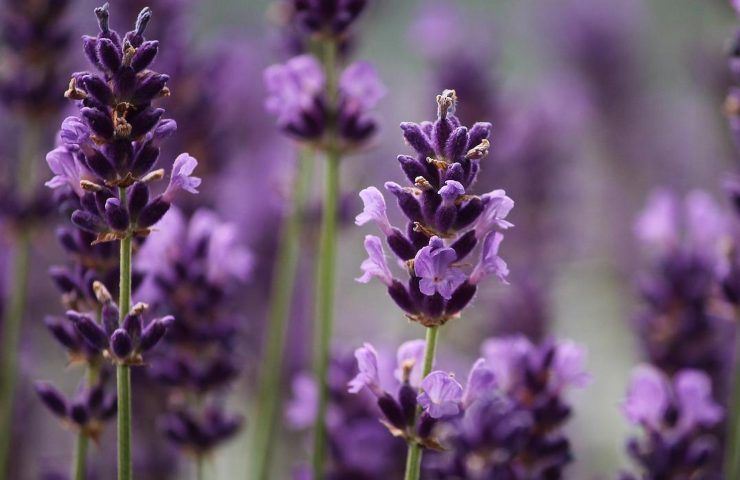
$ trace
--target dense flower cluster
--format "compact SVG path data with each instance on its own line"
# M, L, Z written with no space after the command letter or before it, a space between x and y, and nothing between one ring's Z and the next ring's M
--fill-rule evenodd
M479 282L489 275L494 275L503 281L508 273L507 265L497 253L504 236L500 231L513 226L505 219L514 203L501 189L480 196L469 193L477 177L481 159L488 154L491 124L477 122L470 130L460 124L454 113L456 92L447 90L437 97L438 117L435 122L403 123L401 127L405 139L416 151L416 156L400 155L398 160L411 185L404 187L394 182L387 182L384 187L397 197L399 207L409 220L404 232L389 223L384 197L376 187L370 187L360 192L365 210L355 218L358 226L373 221L385 235L390 248L407 268L410 278L406 286L394 277L387 263L380 238L370 235L365 237L365 248L369 256L362 264L363 275L357 280L365 283L375 276L388 287L389 294L411 319L427 326L440 325L458 314L473 298ZM468 274L461 268L465 259L480 242L482 247L479 261Z
M717 466L721 453L721 444L717 440L715 428L724 417L724 410L713 398L711 379L702 371L687 369L676 372L672 379L651 365L640 365L634 370L630 383L627 397L622 406L624 414L629 421L644 430L644 436L629 441L628 450L631 456L640 466L643 473L638 476L626 473L621 477L626 480L635 479L657 480L667 478L689 478L718 479L723 478Z
M100 31L97 37L83 37L84 49L90 61L101 73L82 72L74 74L65 95L78 103L79 116L68 117L63 123L60 135L61 145L47 155L47 161L55 177L46 184L52 188L68 185L78 194L82 208L72 213L72 221L77 227L97 235L96 241L101 242L125 238L130 235L146 236L150 227L163 217L178 191L196 192L201 179L191 176L198 161L186 154L181 154L174 162L168 186L162 194L150 199L150 184L164 178L164 170L155 168L159 155L159 143L177 129L174 121L162 118L164 110L152 106L152 100L170 94L167 85L168 76L148 70L158 51L158 41L145 41L143 34L151 16L149 8L142 11L133 30L122 39L108 24L108 5L96 9Z
M368 141L377 130L377 120L369 113L385 94L385 88L379 79L374 67L368 62L356 62L348 66L342 73L339 80L339 94L337 110L333 112L326 96L326 79L320 62L312 55L306 54L292 58L282 65L274 65L265 70L264 77L268 95L266 102L266 108L277 117L279 127L289 135L303 141L316 142L328 141L324 136L331 123L335 122L336 132L342 144L339 148L346 149L355 148Z
M234 287L245 281L250 271L252 259L248 251L237 242L235 226L221 221L215 213L203 209L196 211L188 221L178 209L172 209L158 225L162 233L147 240L136 259L147 278L139 294L164 311L172 312L178 320L172 327L158 355L152 358L148 374L171 391L173 399L170 410L160 421L165 435L179 446L193 452L204 454L237 432L242 418L226 413L219 403L219 394L234 381L241 368L237 347L243 318L234 311ZM182 391L206 401L201 408L182 401Z
M727 268L727 261L723 247L730 232L727 216L706 193L695 191L688 195L683 203L669 192L659 190L652 197L636 225L636 233L651 254L652 268L641 276L639 285L644 307L636 319L636 326L647 360L669 375L688 368L701 370L711 378L715 397L723 403L727 392L729 367L732 353L732 311L725 302L720 283Z

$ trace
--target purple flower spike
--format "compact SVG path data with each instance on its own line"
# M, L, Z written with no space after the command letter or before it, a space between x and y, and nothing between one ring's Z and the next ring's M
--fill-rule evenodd
M369 257L362 262L361 267L363 274L355 280L361 283L368 283L373 277L377 277L381 282L390 287L393 283L393 277L387 264L381 240L377 237L372 235L366 235L364 245Z
M191 176L195 169L198 163L195 158L186 153L178 155L173 165L169 184L162 197L166 202L172 202L175 196L178 192L183 190L194 194L198 193L197 187L201 184L201 179L197 177Z
M417 339L405 342L400 346L397 352L397 367L394 372L395 378L402 383L407 381L412 385L417 386L421 383L422 377L423 361L426 343L425 340ZM403 378L406 373L409 378Z
M472 273L469 280L471 284L475 285L487 276L494 275L505 284L508 283L506 278L510 272L506 263L498 254L499 247L504 238L502 234L498 232L492 231L484 239L479 261Z
M462 399L463 389L461 385L455 380L454 376L442 371L435 371L426 376L421 384L422 393L418 396L417 400L427 414L434 419L439 419L444 417L457 415L460 411L460 403Z
M355 219L355 224L359 226L363 225L371 221L375 222L384 234L388 236L392 234L393 231L387 216L386 209L386 204L382 193L375 187L369 187L359 192L364 205L363 212L357 215Z
M439 237L431 237L428 246L421 248L414 259L414 274L421 279L419 289L424 295L431 296L438 292L445 299L450 299L453 293L466 279L465 274L458 268L450 266L457 260L457 255L454 249L445 246Z
M378 367L378 359L377 352L373 346L368 343L364 343L363 347L359 348L355 351L355 355L359 372L349 383L348 391L351 393L357 393L366 387L376 396L381 397L385 394L384 390L380 387L380 383Z

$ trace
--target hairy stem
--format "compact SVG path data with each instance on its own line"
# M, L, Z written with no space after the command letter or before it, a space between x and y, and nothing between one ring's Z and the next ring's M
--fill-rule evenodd
M404 480L419 480L420 476L422 452L421 446L415 441L409 442ZM423 379L431 372L435 356L439 329L439 325L427 329L426 336L426 342L422 375Z
M118 364L117 370L118 416L117 420L118 434L118 480L132 480L131 436L131 390L130 369L128 365ZM119 294L120 324L122 324L125 317L129 312L131 300L131 271L132 239L130 234L120 241L120 263ZM126 188L119 187L119 197L122 205L126 205Z
M257 401L254 418L254 443L251 449L253 455L251 480L266 480L269 476L270 466L273 455L275 431L277 416L281 409L280 387L285 345L285 334L291 307L295 285L302 230L302 218L311 184L313 156L313 150L306 147L301 149L292 193L293 197L290 210L284 215L271 290L271 294L266 331L267 336L260 381L257 392Z
M322 60L326 81L327 102L331 113L329 120L329 129L327 137L324 197L316 282L314 326L314 371L318 392L318 405L314 433L313 456L312 460L313 478L318 480L324 478L324 467L326 452L326 432L325 420L328 401L328 390L327 375L330 356L331 341L333 326L335 283L337 208L340 185L340 165L341 155L336 130L336 112L338 100L337 69L337 45L335 39L327 38L322 43Z
M0 478L8 473L9 452L12 436L13 408L17 371L18 345L26 303L30 261L31 239L30 225L20 225L15 241L13 259L14 260L12 278L10 285L11 290L10 297L6 300L2 314L3 323L2 330L2 363L0 367ZM38 151L41 132L40 126L34 123L29 123L24 130L18 166L15 180L18 194L26 198L31 194L35 186L36 158Z

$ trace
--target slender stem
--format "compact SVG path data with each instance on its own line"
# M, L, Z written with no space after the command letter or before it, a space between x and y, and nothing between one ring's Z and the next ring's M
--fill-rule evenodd
M410 441L408 448L407 459L404 480L419 480L420 476L422 452L421 446L415 441ZM435 326L427 329L426 336L426 343L423 367L422 378L427 376L431 372L435 356L438 338L439 326Z
M255 480L263 480L269 478L270 465L273 454L276 420L281 404L280 389L285 343L285 334L294 292L302 232L302 213L305 207L312 180L313 150L305 147L300 150L290 209L284 216L271 289L271 294L266 331L266 342L254 418L254 442L251 449L253 453L252 472L249 478Z
M732 387L732 393L728 410L730 414L728 419L727 442L725 454L725 468L726 478L731 479L740 478L740 329L737 329L735 336L734 379ZM740 320L740 308L738 308L735 315L736 321Z
M205 463L202 455L198 455L196 459L196 480L205 480Z
M118 480L132 480L131 436L131 393L130 366L119 364L117 370L118 414L117 422L118 430ZM122 324L130 309L131 297L131 272L132 238L128 234L120 243L120 262L119 297L120 323ZM122 204L126 205L126 190L122 186L119 190L119 197Z
M337 208L340 185L340 169L341 151L338 144L336 120L336 110L338 102L337 67L337 44L334 38L325 38L322 43L322 59L326 82L327 103L330 112L326 146L326 179L324 187L324 197L316 282L314 326L314 369L315 379L318 390L318 404L314 430L313 459L312 457L313 479L324 479L324 467L326 452L326 427L325 422L328 400L328 388L327 375L330 358L330 351L333 326L335 283Z
M3 310L2 347L0 370L0 479L8 470L10 444L12 439L13 405L17 371L18 345L26 303L31 245L31 233L28 225L21 225L17 234L14 253L14 263L11 287L13 292L6 302ZM41 132L40 126L32 122L24 128L23 141L19 155L20 162L16 171L16 184L18 193L26 198L35 188L35 162L38 151Z
M81 430L77 434L74 456L72 476L72 480L87 480L87 454L89 442L89 437L87 433ZM87 385L91 387L97 382L99 370L98 365L92 363L88 365L87 374ZM101 317L99 313L97 317Z

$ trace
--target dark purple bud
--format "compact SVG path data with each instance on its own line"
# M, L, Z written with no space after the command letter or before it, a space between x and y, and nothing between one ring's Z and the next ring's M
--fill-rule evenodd
M108 224L112 229L120 231L125 231L129 228L130 222L130 218L127 210L121 206L120 200L117 198L109 198L105 203L105 217Z
M466 127L458 127L452 133L447 141L445 149L446 156L449 162L453 163L466 154L468 149L467 147L468 143L468 131Z
M103 70L102 64L99 61L97 54L97 38L85 35L82 37L83 43L83 49L89 61L98 69Z
M142 320L140 315L136 314L127 314L123 322L123 328L134 342L135 344L141 335L142 331Z
M437 318L441 316L444 311L445 303L443 298L440 294L436 293L434 295L425 297L422 303L422 308L425 314L431 318Z
M75 226L91 233L99 233L105 230L106 227L99 217L88 212L80 210L77 210L72 213L71 220Z
M136 219L148 202L149 198L149 189L147 185L141 182L135 182L129 191L128 208L131 217Z
M106 82L98 76L92 75L87 75L82 78L83 85L89 95L102 106L105 106L110 104L113 97L113 93Z
M466 257L475 247L477 243L477 239L474 231L472 230L467 232L460 237L453 243L449 246L454 249L457 254L457 261L460 261Z
M169 75L159 74L153 74L149 75L138 84L132 96L132 102L139 104L148 103L160 94L160 93L165 86L169 79Z
M125 359L133 352L133 345L132 340L128 333L119 327L113 334L110 339L111 350L118 359Z
M448 140L454 127L449 118L438 118L434 123L432 134L432 139L435 150L439 156L444 156L446 153L446 148Z
M404 155L399 155L398 160L404 173L410 182L414 182L417 177L421 176L423 177L427 175L428 171L426 166L421 164L414 158L410 156Z
M467 306L474 296L477 290L476 284L475 286L466 281L454 291L451 297L447 302L445 314L449 315L453 315L458 313Z
M424 412L419 419L419 423L417 429L417 433L419 437L423 439L428 438L431 434L434 427L436 423L436 420Z
M85 401L82 399L76 399L71 405L69 409L69 416L72 421L77 424L83 426L87 423L90 417L89 413L87 409Z
M457 217L457 206L453 204L446 205L442 204L437 210L434 223L438 231L443 233L448 231L454 223Z
M119 98L128 98L135 87L137 82L137 78L136 73L132 67L127 66L123 66L114 78L114 90Z
M490 137L492 126L489 122L477 122L470 128L468 136L468 140L467 151L479 145L483 139L487 139Z
M96 194L89 192L85 192L80 199L80 203L83 208L87 211L93 214L98 215L100 210L96 201Z
M108 158L99 151L96 150L85 157L86 164L92 171L102 178L109 181L115 179L116 175L116 171Z
M95 8L94 12L97 18L99 27L102 34L110 34L109 25L109 5L107 2L103 5Z
M387 237L388 244L392 251L400 258L405 261L415 258L416 250L409 240L405 237L401 231L394 227L391 235Z
M75 291L79 289L77 282L66 267L56 266L49 267L49 274L59 290L64 293Z
M399 206L405 215L411 220L417 222L423 222L423 217L421 207L415 196L411 192L392 182L388 182L385 184L385 188L395 195Z
M45 324L57 341L58 341L66 348L73 351L80 349L81 345L72 325L56 317L47 316L43 319Z
M67 402L63 394L51 384L47 382L35 382L34 387L42 402L53 414L63 418L67 416Z
M406 425L405 417L400 405L398 403L390 394L386 393L378 399L378 406L388 421L397 428L404 429Z
M418 392L408 382L401 385L398 393L398 397L407 425L413 425L416 417L417 399Z
M442 201L441 196L433 189L422 191L420 203L422 207L422 212L426 221L421 223L426 223L433 225L435 220L436 212Z
M72 310L66 312L67 317L72 321L80 335L92 346L101 350L107 348L108 344L108 338L105 332L93 319L86 315L85 315Z
M479 197L474 197L459 209L456 221L454 227L456 230L460 230L471 224L478 219L484 208L483 202L481 201Z
M157 223L164 215L170 207L170 203L163 200L161 194L151 202L141 211L137 220L137 228L147 228Z
M144 7L140 12L137 17L135 25L135 35L142 36L147 26L151 19L152 15L152 10L148 7Z
M425 158L434 156L434 150L429 140L422 130L419 124L408 122L402 122L400 125L405 139L412 148Z
M418 309L416 304L406 288L401 282L394 280L392 284L388 288L388 292L390 296L404 312L414 315L418 313Z
M97 56L100 62L111 74L115 74L121 66L121 53L112 40L105 38L98 38L97 43Z
M133 155L133 150L132 143L128 140L123 138L119 138L105 144L104 153L111 163L119 172L126 173L129 169Z
M164 112L164 110L160 108L148 108L135 115L130 115L128 119L131 126L131 138L138 138L150 131L157 123L160 119Z
M115 330L119 328L119 316L120 314L117 305L111 302L103 305L101 313L102 321L106 332L108 336L111 336Z
M147 68L153 61L158 51L159 41L146 41L138 48L131 62L131 66L137 73Z
M83 107L80 111L81 115L93 132L97 135L105 139L109 139L113 136L114 130L113 122L108 114L95 108Z
M152 142L146 142L137 153L132 165L131 172L134 177L141 177L150 171L157 161L160 151Z
M445 173L445 180L454 180L459 182L465 185L465 174L462 165L459 163L452 163L447 169Z
M169 316L154 320L143 330L139 344L139 350L143 353L154 347L162 338L166 332L168 323L170 319L174 320L174 317Z
M58 241L67 252L72 253L79 253L79 246L72 231L67 228L58 228L56 231L56 236Z

